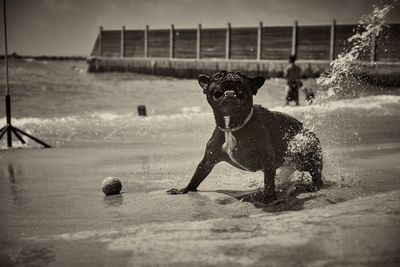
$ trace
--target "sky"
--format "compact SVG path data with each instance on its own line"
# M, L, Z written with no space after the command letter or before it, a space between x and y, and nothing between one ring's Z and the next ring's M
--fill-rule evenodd
M121 29L123 25L128 29L144 29L147 23L151 29L168 29L172 23L177 29L184 28L196 28L200 22L203 28L225 27L228 21L233 26L257 26L261 20L264 26L292 25L294 20L298 21L299 25L331 24L332 19L336 19L337 24L357 24L361 16L371 12L373 4L381 5L394 2L394 7L388 16L388 22L395 23L400 23L400 0L6 0L7 9L8 53L15 52L22 55L79 56L88 56L92 48L101 25L105 29ZM1 4L0 54L4 54L3 19L3 7Z

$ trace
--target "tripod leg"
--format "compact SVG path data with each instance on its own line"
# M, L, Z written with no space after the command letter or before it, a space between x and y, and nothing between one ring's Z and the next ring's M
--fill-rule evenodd
M17 132L16 128L15 128L12 126L10 126L12 131L22 144L25 144L26 143L19 133Z
M42 145L46 148L50 148L51 146L40 140L25 132L17 128L13 127L16 131L30 138L36 142Z
M2 138L7 131L7 130L9 126L8 125L6 126L2 128L1 127L0 134L0 140Z

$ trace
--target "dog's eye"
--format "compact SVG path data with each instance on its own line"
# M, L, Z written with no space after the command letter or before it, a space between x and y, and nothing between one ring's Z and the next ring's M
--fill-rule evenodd
M218 99L222 97L223 96L223 92L221 91L215 91L213 94L214 98Z
M223 76L222 75L221 73L217 73L217 75L216 73L214 77L217 79L219 79Z

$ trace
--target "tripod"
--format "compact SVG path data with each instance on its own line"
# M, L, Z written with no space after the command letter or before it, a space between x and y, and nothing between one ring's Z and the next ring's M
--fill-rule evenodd
M11 103L9 91L8 67L8 60L7 41L7 37L6 14L6 0L3 0L3 7L4 29L5 53L4 57L5 63L5 77L6 81L5 88L5 92L6 114L6 119L7 125L0 129L0 141L6 132L7 134L7 146L8 148L12 147L12 132L17 137L22 144L26 143L20 134L24 135L47 148L50 148L51 146L27 133L11 125Z

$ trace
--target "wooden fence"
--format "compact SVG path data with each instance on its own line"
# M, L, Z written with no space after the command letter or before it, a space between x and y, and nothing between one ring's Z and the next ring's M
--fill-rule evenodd
M97 57L142 58L198 59L249 60L287 60L290 54L295 54L299 60L316 61L332 61L340 52L349 47L347 39L355 33L358 25L337 25L334 19L330 24L316 26L298 25L297 21L291 26L264 27L261 22L257 27L231 27L229 22L225 28L217 28L203 29L199 23L198 28L188 29L175 29L173 24L169 29L149 29L148 25L144 30L126 30L124 26L119 30L105 30L101 27L90 56ZM370 50L363 53L361 59L366 61L393 62L400 62L400 24L389 24L376 39Z

